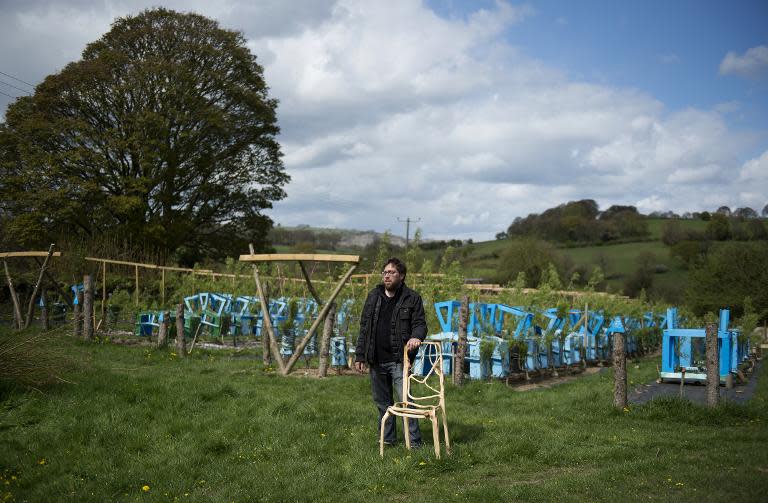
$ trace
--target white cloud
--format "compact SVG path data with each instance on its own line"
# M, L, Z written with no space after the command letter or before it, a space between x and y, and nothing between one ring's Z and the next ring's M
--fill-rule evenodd
M278 111L285 166L292 177L287 197L269 213L281 225L306 224L402 231L396 217L418 217L427 238L489 239L519 217L574 199L593 198L601 205L634 204L644 211L671 210L681 212L716 208L721 205L744 206L768 192L766 154L743 164L742 152L755 148L754 138L728 129L723 115L736 109L732 102L709 109L668 110L657 98L641 91L574 80L560 70L534 58L507 42L506 34L532 15L532 9L501 2L462 18L441 18L419 0L373 2L352 0L299 2L230 0L218 2L172 0L163 5L215 17L226 28L241 30L264 68L271 95L281 100ZM106 32L114 16L135 13L151 5L147 0L116 0L95 4L27 2L0 21L9 43L0 48L0 61L23 65L25 59L39 64L29 78L41 77L77 57L86 43ZM34 43L58 49L23 58L21 46ZM728 62L726 73L738 73L749 64ZM730 60L754 59L751 50ZM16 50L6 48L19 40Z
M739 176L740 180L755 182L761 182L764 184L763 188L768 189L768 151L764 151L760 157L747 161L742 167ZM768 200L768 195L764 197Z
M733 52L728 52L720 64L719 70L722 75L735 74L744 77L754 77L765 74L768 70L768 47L761 45L748 49L743 55L739 55Z

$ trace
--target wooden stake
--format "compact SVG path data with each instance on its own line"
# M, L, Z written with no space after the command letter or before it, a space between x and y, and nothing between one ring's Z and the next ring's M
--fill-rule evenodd
M168 341L168 336L169 326L168 322L170 318L170 311L163 311L162 315L163 319L160 323L158 334L157 347L160 349L167 347Z
M33 292L29 300L25 319L24 324L24 328L27 328L31 322L34 305L35 298L40 287L41 286L45 270L50 259L53 253L54 244L50 244L48 252L44 260L36 283L34 287Z
M139 304L139 267L135 265L135 305L138 306Z
M719 388L720 384L719 359L718 334L718 329L716 324L711 323L706 325L705 329L706 361L706 386L707 406L713 408L717 406L719 401Z
M303 262L299 260L300 269L307 285L309 291L312 296L319 306L323 306L323 300L319 296L316 290L312 284L308 273Z
M101 313L101 319L97 328L104 322L105 317L106 303L107 299L106 286L107 283L106 262L102 262L102 290Z
M326 315L323 330L320 347L319 358L319 377L326 377L327 373L329 354L330 339L333 332L336 316L336 305L334 301L330 307Z
M161 269L161 305L165 306L165 269Z
M262 339L265 346L265 351L271 351L272 358L276 361L281 372L285 375L285 364L280 354L270 316L268 301L263 290L258 271L258 267L254 264L253 269L253 274L257 289L261 305L262 313Z
M453 381L455 385L460 386L464 384L464 365L467 347L467 331L468 309L468 295L463 295L459 315L458 337L456 354L453 363Z
M50 329L49 317L49 313L46 299L45 298L45 290L41 294L41 315L40 319L42 328L42 330L46 331Z
M93 304L93 285L91 275L85 275L83 279L84 288L83 297L83 333L84 339L89 341L94 339Z
M77 338L81 337L82 331L82 318L81 314L82 308L82 294L79 292L75 292L75 297L77 301L74 305L73 310L73 336Z
M627 382L626 359L625 343L624 334L620 332L613 333L613 356L614 378L614 407L621 410L627 407Z
M180 358L186 357L186 346L184 336L184 305L181 303L176 306L176 350L177 356L182 357Z
M9 287L9 291L12 299L15 324L15 328L21 330L23 321L22 318L20 305L18 297L14 287L13 283L7 264L7 263L4 259L3 261L7 282Z

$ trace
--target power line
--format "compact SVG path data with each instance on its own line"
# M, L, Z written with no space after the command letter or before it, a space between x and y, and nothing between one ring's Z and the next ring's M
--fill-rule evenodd
M34 89L34 85L27 82L12 75L0 71L0 74L22 83L25 84Z
M26 90L9 83L5 81L0 79L0 83L4 84L15 89L20 91L28 95L31 94L30 92Z
M0 91L0 94L4 95L13 99L17 99L18 98L17 96L13 96L2 91Z

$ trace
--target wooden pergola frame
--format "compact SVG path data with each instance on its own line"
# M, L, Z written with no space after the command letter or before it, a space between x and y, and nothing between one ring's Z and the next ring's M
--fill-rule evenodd
M0 259L2 259L8 285L14 308L14 317L19 329L27 327L31 320L34 303L35 298L39 289L49 261L51 257L61 257L62 253L53 251L55 245L51 244L48 251L0 252ZM40 272L32 293L30 297L25 318L22 317L19 301L7 263L7 258L34 258L39 261L39 257L44 257Z
M263 312L263 326L267 331L269 338L269 350L277 363L282 375L288 375L319 326L326 316L331 306L356 269L360 261L360 257L355 255L307 254L254 254L251 246L251 253L246 255L240 255L239 261L253 263L253 274ZM310 327L302 341L298 345L287 362L284 362L280 354L271 320L269 314L269 309L258 271L257 262L279 262L294 261L299 263L304 279L311 294L321 307L321 311ZM320 299L311 281L304 263L309 261L320 262L335 262L352 264L345 274L339 281L327 301Z

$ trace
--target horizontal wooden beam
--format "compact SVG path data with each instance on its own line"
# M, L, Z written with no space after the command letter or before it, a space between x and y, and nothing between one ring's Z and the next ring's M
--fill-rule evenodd
M49 252L45 251L27 251L23 252L0 252L0 258L25 258L44 257L48 256ZM53 252L50 256L57 257L61 257L63 253L59 252Z
M360 260L359 256L353 255L312 254L247 254L239 256L239 260L246 262L290 261L305 261L328 262L341 262L358 264Z
M190 272L204 274L208 274L213 272L212 270L204 269L199 269L185 268L170 266L159 266L155 264L141 263L134 262L92 257L85 257L85 260L95 262L136 267L148 269L153 269L174 271L183 272Z

